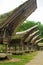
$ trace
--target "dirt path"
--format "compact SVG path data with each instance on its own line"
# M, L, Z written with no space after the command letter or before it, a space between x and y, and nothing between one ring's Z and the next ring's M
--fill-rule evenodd
M22 60L20 59L15 59L17 58L9 60L0 61L0 63L2 63L5 62L3 63L10 62L17 62Z
M43 51L39 51L36 57L28 63L25 65L43 65Z

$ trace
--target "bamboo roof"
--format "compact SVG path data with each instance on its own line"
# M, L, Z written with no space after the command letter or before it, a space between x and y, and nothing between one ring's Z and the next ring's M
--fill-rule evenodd
M39 30L38 30L34 32L28 36L25 40L25 42L28 42L33 36L39 32Z
M20 32L16 32L17 35L24 34L28 33L26 32L31 32L31 30L36 29L34 28L38 27L38 25L34 25L34 26L24 31Z
M43 46L43 42L39 42L38 45L39 46Z
M16 32L16 35L11 37L14 38L21 38L25 37L26 34L28 38L28 35L27 34L33 30L38 27L38 25L34 25L34 26L24 31L20 32Z
M15 34L17 30L21 23L26 20L26 18L34 12L37 7L36 0L27 0L27 1L18 7L13 11L13 14L8 17L6 21L5 19L5 21L0 27L1 28L8 28L6 29L10 30L11 33L14 31Z
M41 39L36 40L34 44L36 44L40 42L42 39L43 41L43 38L39 38Z
M35 43L34 42L40 35L41 34L34 36L31 41L31 43Z

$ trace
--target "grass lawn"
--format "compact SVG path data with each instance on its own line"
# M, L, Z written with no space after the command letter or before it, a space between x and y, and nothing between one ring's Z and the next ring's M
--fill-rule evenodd
M11 58L17 58L22 59L20 61L16 62L4 62L0 63L0 65L24 65L29 62L30 62L30 59L31 61L34 57L35 56L36 56L38 52L33 52L31 53L26 53L23 55L12 55Z

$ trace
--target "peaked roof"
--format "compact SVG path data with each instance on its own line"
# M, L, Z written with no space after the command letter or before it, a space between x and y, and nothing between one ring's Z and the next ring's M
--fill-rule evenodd
M43 41L43 38L39 38L41 39L36 40L34 44L36 44L40 42L42 39Z
M39 30L38 30L34 32L28 36L25 40L25 42L28 42L33 36L39 32Z
M31 43L35 43L34 42L40 35L41 34L37 35L34 37L33 38L31 41Z
M20 32L16 32L17 35L23 34L27 34L25 33L29 32L35 28L39 26L37 25L33 25L35 26L31 27L28 29L24 31Z

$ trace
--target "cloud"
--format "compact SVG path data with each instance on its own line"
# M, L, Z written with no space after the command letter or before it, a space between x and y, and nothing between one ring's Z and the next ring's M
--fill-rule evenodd
M0 3L0 14L2 14L10 11L14 9L20 5L25 1L27 0L1 0Z
M26 19L29 20L27 19L35 21L41 21L39 22L43 23L43 9L41 8L39 8Z
M42 24L43 22L43 0L37 0L37 7L36 11L35 11L26 19L28 20L37 21L35 22L40 21Z
M0 14L2 14L10 11L14 9L24 2L25 1L27 0L0 0ZM37 0L37 8L35 12L30 15L27 19L35 21L41 21L43 24L43 0Z

